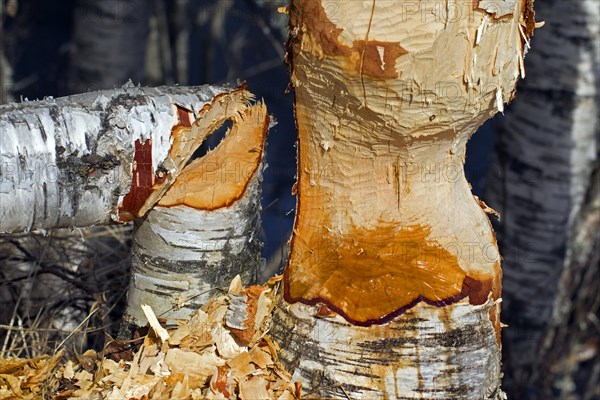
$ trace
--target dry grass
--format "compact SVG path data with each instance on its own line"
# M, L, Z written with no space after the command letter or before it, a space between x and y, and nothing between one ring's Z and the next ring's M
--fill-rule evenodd
M78 230L54 230L47 234L35 233L0 237L0 358L18 357L33 358L49 354L65 349L67 354L80 353L88 348L101 349L107 336L113 336L118 329L119 321L124 309L130 262L129 254L131 226L115 226L103 228L90 228Z

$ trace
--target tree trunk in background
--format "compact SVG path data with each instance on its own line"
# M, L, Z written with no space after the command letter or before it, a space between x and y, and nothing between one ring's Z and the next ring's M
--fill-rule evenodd
M585 344L576 342L589 335L598 305L590 300L598 279L580 279L597 271L598 231L593 212L598 194L591 171L598 166L599 109L598 104L600 77L599 66L600 26L598 2L594 0L570 1L555 0L539 2L538 18L547 22L534 39L534 50L526 57L527 77L519 87L517 99L503 120L497 150L497 165L489 182L490 200L503 217L497 228L504 260L504 291L503 314L510 328L505 331L504 341L506 386L514 398L547 399L553 386L564 386L564 382L550 382L555 373L564 377L572 375L557 360L564 360ZM571 338L563 331L569 327L573 329ZM558 338L565 341L562 346L556 347ZM550 374L547 367L555 369Z
M6 29L7 55L12 65L16 82L2 80L0 103L4 92L12 91L16 98L42 99L47 96L56 97L96 89L112 89L119 87L129 79L139 82L144 76L144 69L148 19L152 8L144 1L97 1L59 0L50 2L41 0L9 0L3 18L1 31ZM105 245L95 242L105 227L91 227L82 232L66 229L62 233L58 228L48 236L40 234L33 237L19 235L14 237L15 242L21 242L21 247L27 247L32 241L41 246L54 247L54 238L71 235L76 242L82 236L86 237L85 248ZM49 280L47 276L41 282L46 285L43 291L37 290L36 295L51 293L55 296L46 296L46 306L56 301L70 284L65 282L59 284ZM86 317L66 306L60 312L71 320L67 325L77 325ZM36 315L41 309L15 307L13 311L35 316L31 319L37 321ZM122 267L122 276L128 272L130 263L121 261L108 265ZM65 325L61 316L52 320L52 325ZM71 265L86 265L82 259L72 258ZM109 248L122 247L125 242L115 240ZM35 277L36 263L28 264ZM110 288L117 292L120 286L114 282ZM115 314L122 313L122 307L114 307ZM103 291L104 285L97 285L94 290ZM94 278L103 274L95 269ZM94 259L97 268L101 258ZM8 263L5 268L10 271L13 267ZM39 297L39 304L44 304L43 298ZM48 307L43 307L44 312L49 312ZM94 307L90 300L87 307ZM82 257L84 253L72 253Z
M298 206L290 255L284 277L284 297L276 311L271 332L281 348L281 360L312 396L348 398L500 399L500 328L499 311L501 284L500 258L484 204L472 196L463 171L466 143L474 130L512 98L516 81L523 72L523 52L535 25L531 1L480 1L475 3L427 1L416 3L295 0L290 7L290 57L299 135Z
M557 391L563 399L600 399L600 365L597 316L600 303L600 280L598 276L598 266L600 262L600 166L596 164L582 207L570 229L564 268L558 287L558 292L554 301L553 318L545 335L539 358L540 369L536 377L546 389L541 398L551 398L552 390Z
M179 178L159 202L144 219L136 222L133 245L133 267L130 289L128 295L128 322L141 327L148 322L139 305L149 304L158 316L173 319L189 317L214 294L215 288L226 290L233 277L239 274L246 285L255 284L259 270L261 257L260 216L263 148L269 123L266 107L262 104L248 109L233 118L233 126L216 149L186 167Z
M73 16L74 25L72 37L73 42L68 77L68 89L70 93L78 93L101 89L109 89L123 84L130 79L137 84L143 80L144 74L145 57L149 32L149 23L153 8L153 2L145 0L112 0L108 1L86 0L75 0Z

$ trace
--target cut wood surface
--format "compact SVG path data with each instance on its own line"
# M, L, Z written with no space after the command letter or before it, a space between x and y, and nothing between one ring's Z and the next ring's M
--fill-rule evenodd
M499 398L501 260L486 211L490 209L472 195L463 170L467 140L484 121L502 109L515 96L515 83L524 73L523 58L535 25L531 1L422 2L295 0L290 6L290 35L288 55L294 88L299 141L298 156L298 204L291 250L284 278L284 298L276 317L283 330L294 331L299 338L283 334L277 336L283 343L308 341L306 345L282 345L283 359L296 377L317 395L359 398ZM371 349L390 347L395 340L399 347L387 357L375 356ZM407 350L423 368L418 372L402 358ZM448 315L449 323L436 324L442 314ZM436 364L438 354L455 354ZM298 316L298 302L310 306ZM399 344L410 339L410 351ZM341 317L318 320L314 319L335 314Z
M253 96L243 88L234 89L215 86L185 87L141 88L127 85L120 89L82 94L63 98L10 104L0 107L1 162L0 183L0 232L14 232L38 229L104 224L116 221L125 222L144 215L158 200L175 180L203 139L217 128L226 119L238 114ZM189 125L200 117L204 123L180 134L182 125Z

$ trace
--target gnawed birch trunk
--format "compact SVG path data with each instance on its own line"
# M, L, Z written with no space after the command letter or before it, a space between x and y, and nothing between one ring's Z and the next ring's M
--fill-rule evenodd
M18 232L31 230L125 222L144 215L158 200L175 180L200 143L224 121L235 116L244 109L251 95L242 88L234 90L209 86L189 88L184 87L146 88L125 86L121 89L88 93L56 99L10 104L0 107L1 160L0 181L0 232ZM182 127L198 119L203 121L186 130Z
M577 342L585 336L581 330L598 328L585 328L594 312L592 294L596 280L588 279L578 283L577 276L586 273L583 260L589 257L589 268L598 271L594 259L598 233L593 222L593 187L592 170L598 168L600 72L600 10L596 0L567 1L556 0L539 2L539 17L547 23L535 38L534 49L526 61L527 77L519 86L519 96L502 121L497 148L497 162L488 185L491 204L503 215L497 229L504 259L504 296L503 311L509 326L504 337L506 387L514 398L549 399L554 384L565 397L575 384L555 381L551 382L555 373L569 380L565 364L558 366L557 359L576 363L572 357L574 349L585 345ZM574 324L569 340L558 345L551 336L565 329L564 324ZM576 315L585 316L583 321L569 320ZM586 229L596 234L586 238ZM576 371L578 365L570 365Z
M535 26L531 1L422 2L407 4L393 1L339 2L311 0L295 0L290 7L290 57L299 134L298 205L290 255L284 277L284 299L275 315L273 332L282 349L282 361L305 387L319 395L346 398L411 398L467 399L500 398L500 330L499 309L501 285L500 257L486 212L493 212L471 194L463 169L466 142L475 129L514 96L514 85L523 71L523 51Z
M269 119L264 105L260 104L244 111L233 118L233 126L216 149L202 158L191 163L182 172L178 180L144 219L136 222L133 244L133 267L128 298L128 319L131 324L139 326L147 324L146 318L139 305L149 304L158 316L170 319L188 318L214 294L215 289L225 290L236 275L240 275L245 284L255 284L259 272L261 247L260 230L261 193L263 148L269 124Z

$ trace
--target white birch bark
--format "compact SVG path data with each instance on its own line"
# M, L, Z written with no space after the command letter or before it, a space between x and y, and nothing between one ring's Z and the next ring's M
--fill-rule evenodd
M526 59L527 77L519 86L517 98L502 121L497 150L497 161L488 185L491 205L503 215L497 230L504 259L504 294L503 311L509 326L504 337L507 387L515 398L547 399L552 385L543 372L548 365L545 354L553 353L555 348L542 348L546 328L555 329L557 324L566 322L565 315L578 306L568 304L569 289L558 286L562 275L571 273L563 270L577 245L574 239L579 234L574 227L589 196L592 184L591 173L598 166L600 69L600 10L596 0L568 1L555 0L536 3L537 18L546 22L533 39L533 49Z
M351 399L503 399L503 393L500 389L500 352L494 325L489 316L496 306L491 299L483 305L471 306L468 301L441 308L422 303L388 324L368 327L356 327L339 316L316 317L319 308L298 303L287 306L281 302L275 310L270 333L280 346L279 359L293 373L292 380L302 382L304 391L309 397Z
M600 359L595 341L598 335L598 326L595 319L600 301L600 282L597 268L600 263L600 165L596 163L582 207L570 228L564 265L553 306L552 319L544 333L541 349L537 361L539 369L532 378L541 388L538 398L550 398L554 394L559 393L558 397L562 399L594 399L600 396Z
M172 320L188 318L203 305L220 289L225 290L236 275L240 275L245 285L255 284L260 266L261 239L260 234L260 180L258 175L253 178L244 197L229 207L210 211L198 210L187 206L165 207L158 206L151 210L146 218L137 222L133 239L132 275L128 295L128 314L131 322L138 326L146 325L146 318L140 307L141 303L150 305L158 316Z
M378 399L500 399L500 323L501 261L486 212L494 212L472 195L463 171L466 143L479 125L498 111L514 96L515 83L523 73L523 54L535 26L531 1L466 2L440 1L403 2L385 1L348 2L344 1L294 0L290 7L290 44L289 48L299 136L298 205L288 264L283 278L284 294L271 331L282 350L281 359L308 392L322 397Z
M180 87L164 88L139 88L125 85L122 89L88 93L57 99L10 104L0 107L0 232L15 232L62 227L87 226L131 219L144 214L174 180L195 149L194 142L201 142L202 138L191 138L188 148L172 148L173 140L172 129L179 123L178 106L192 121L200 114L203 107L209 104L219 95L223 96L217 103L217 107L225 119L244 107L250 94L242 90L229 92L224 88L206 86L191 88ZM152 180L162 179L155 190L146 182L137 182L138 187L153 191L138 210L119 210L132 186L136 142L145 146L151 153L145 164L151 164ZM230 103L229 110L220 107ZM211 129L212 119L206 128Z

